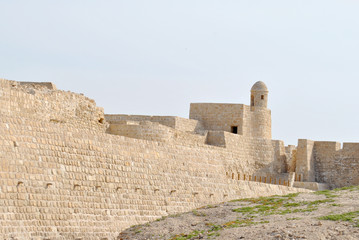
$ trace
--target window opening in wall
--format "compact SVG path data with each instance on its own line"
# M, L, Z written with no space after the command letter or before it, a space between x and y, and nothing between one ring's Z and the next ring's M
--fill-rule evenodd
M264 95L261 95L261 100L264 100Z
M251 106L254 106L254 97L255 96L251 95Z
M232 126L231 128L231 132L235 134L238 134L238 126Z

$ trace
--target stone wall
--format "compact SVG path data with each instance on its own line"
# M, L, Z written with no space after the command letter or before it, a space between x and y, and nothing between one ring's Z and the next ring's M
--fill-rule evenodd
M106 133L122 136L139 139L164 142L176 142L176 144L184 145L188 145L193 147L206 144L207 135L200 135L190 132L184 132L161 124L157 122L143 121L139 122L125 121L120 121L116 123L111 123ZM180 128L184 128L186 126L180 126Z
M336 142L315 142L315 156L316 178L316 182L327 183L331 187L340 187L354 185L359 185L359 143L344 143L342 149L340 148L341 144Z
M238 126L238 134L243 135L243 125L244 109L243 111L244 105L242 104L232 104L198 103L191 103L190 108L190 119L194 119L199 121L203 123L203 127L208 130L217 131L224 131L231 132L231 126Z
M103 118L101 108L96 107L95 102L81 95L46 88L36 89L20 86L15 82L0 80L0 88L0 239L113 239L124 229L132 225L148 222L165 215L186 211L208 204L212 204L243 197L252 197L295 192L304 190L262 183L230 180L226 175L227 171L255 173L257 171L265 170L285 152L280 142L256 138L248 139L234 134L226 135L225 140L228 148L207 145L202 143L189 143L192 135L195 142L200 138L204 141L205 137L173 129L174 137L172 141L152 141L125 137L105 133L106 122ZM191 129L196 124L189 124L183 129Z
M237 133L246 137L271 139L271 112L269 109L260 107L252 107L242 104L231 104L209 103L192 103L190 107L190 119L194 119L202 122L204 129L215 131L221 131L232 132L232 127L237 127Z
M179 117L171 116L155 116L135 115L113 114L106 114L105 117L107 121L111 124L116 124L123 123L129 121L133 121L142 122L147 121L161 124L165 126L171 127L171 128L186 132L192 132L203 131L203 129L201 125L197 120L187 119Z
M295 192L300 190L273 185L262 185L258 183L245 183L232 182L225 177L225 167L222 161L233 159L233 154L216 147L191 148L187 146L173 145L157 142L134 139L111 135L89 129L80 129L62 124L35 121L28 119L2 116L0 122L0 160L1 164L0 213L0 238L28 239L38 237L56 239L94 239L107 238L112 239L122 230L132 225L147 222L168 214L187 211L203 205L216 203L237 198Z
M309 140L305 139L299 139L298 141L298 145L296 154L295 159L296 157L296 168L295 170L297 174L302 175L303 181L310 182L314 182L315 180L315 169L314 148L314 141Z
M245 111L248 112L244 115L248 118L247 116L251 116L249 124L250 124L250 128L248 128L248 131L250 131L250 135L249 133L248 136L259 138L263 138L270 139L272 138L271 131L271 112L269 109L265 108L255 107L251 107L252 110L253 108L253 111ZM247 109L250 109L248 106Z
M340 143L336 142L314 141L301 139L298 143L298 147L296 159L297 162L296 167L296 172L299 174L303 174L303 180L309 182L327 183L331 188L355 185L359 185L359 143L344 143L342 149Z
M1 113L6 114L16 114L16 116L37 119L41 121L63 124L65 123L80 127L81 126L100 129L104 132L107 127L106 121L104 119L104 112L103 108L97 107L95 101L80 94L76 94L68 91L62 91L58 90L50 83L41 83L37 84L31 83L27 84L0 79L0 83Z
M47 89L52 90L57 90L56 85L50 82L16 82L22 86L27 86L25 87L39 90Z

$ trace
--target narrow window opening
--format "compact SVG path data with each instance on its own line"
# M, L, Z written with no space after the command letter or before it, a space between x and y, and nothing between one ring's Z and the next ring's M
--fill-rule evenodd
M254 106L254 97L255 96L251 95L251 106Z
M261 100L264 100L264 95L261 95Z
M231 128L231 132L235 134L238 134L238 126L232 126Z

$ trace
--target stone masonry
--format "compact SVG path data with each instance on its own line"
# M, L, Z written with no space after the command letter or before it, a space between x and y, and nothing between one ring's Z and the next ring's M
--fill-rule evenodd
M315 188L315 182L325 183L333 187L359 183L358 174L359 149L357 144L344 144L343 149L335 143L314 142L309 140L299 140L298 146L285 147L282 141L271 139L271 113L267 108L268 90L264 83L258 81L251 90L251 105L235 104L191 104L190 119L175 117L115 115L105 115L103 109L96 106L94 101L80 94L58 90L53 83L26 83L0 79L0 239L113 239L124 229L132 225L148 222L166 215L187 211L202 206L244 197L252 197L308 191L302 188L294 188L286 185L295 185L293 175L301 186Z

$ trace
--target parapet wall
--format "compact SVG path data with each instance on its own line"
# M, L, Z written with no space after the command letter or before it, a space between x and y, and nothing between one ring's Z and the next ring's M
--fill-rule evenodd
M192 147L206 144L206 135L200 135L189 132L184 132L161 124L157 122L144 121L138 122L125 121L123 122L111 123L106 133L133 138L153 141L168 142L173 142L173 144L186 145L192 146Z
M198 132L203 131L202 125L199 121L191 119L185 119L180 117L172 116L153 116L135 115L113 114L107 114L105 115L106 121L107 121L111 124L117 124L121 123L128 121L144 122L147 121L161 124L162 125L178 130L185 132Z

